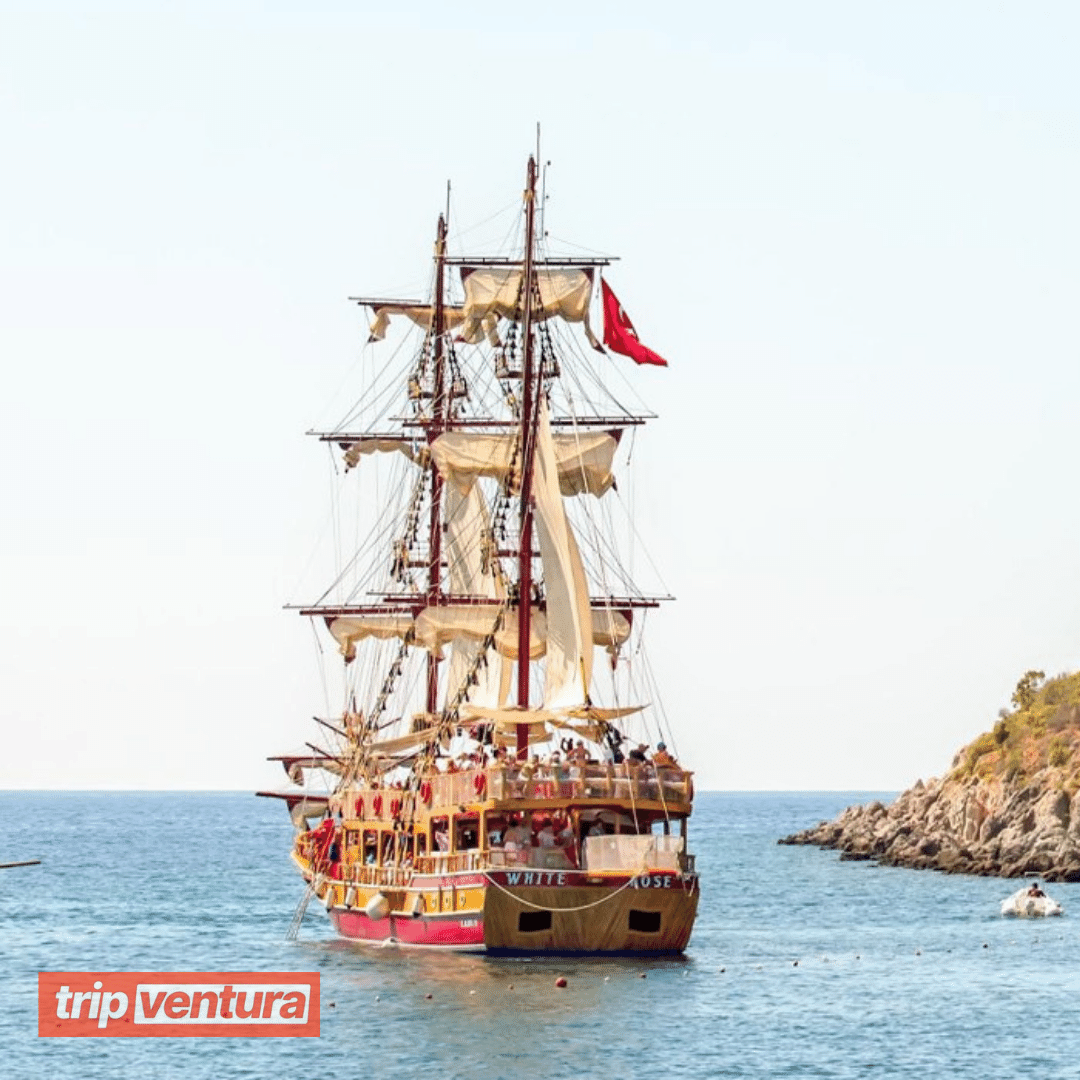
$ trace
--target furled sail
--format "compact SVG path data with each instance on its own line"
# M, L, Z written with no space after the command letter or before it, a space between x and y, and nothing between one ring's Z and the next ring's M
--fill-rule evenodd
M410 460L416 462L420 460L425 448L420 448L419 454L412 441L394 438L386 437L382 438L365 438L356 440L348 444L345 448L344 459L347 471L357 466L362 456L374 453L383 453L400 452Z
M352 661L356 654L356 643L370 637L384 640L396 638L403 639L413 628L413 619L408 615L374 614L370 615L339 617L326 620L328 629L338 643L342 654L347 662Z
M587 582L578 546L566 514L559 482L555 445L551 430L546 400L541 396L536 436L533 489L538 536L547 597L547 658L543 704L550 708L587 703L592 669L592 622Z
M431 445L432 460L444 478L465 495L481 476L506 481L513 465L516 477L510 487L517 489L516 473L519 465L515 460L516 435L452 431L440 435ZM586 493L600 496L613 485L612 463L618 444L619 431L589 431L552 436L560 490L563 495Z
M347 660L354 658L356 643L366 637L403 639L411 633L415 644L442 658L445 645L463 640L482 642L494 628L499 609L494 604L448 605L425 607L415 620L406 615L341 616L327 619L327 624ZM630 622L622 612L611 609L599 609L591 611L592 643L614 652L628 639L631 629ZM502 657L513 660L518 657L517 608L506 609L501 628L495 635L495 648ZM531 659L540 659L546 654L548 637L548 618L544 611L534 608L531 614L529 655Z
M461 266L461 277L465 293L460 336L468 343L475 344L484 339L488 321L494 316L512 320L519 319L522 305L521 293L523 272L521 268L498 268ZM589 308L593 285L592 271L588 269L542 268L535 269L535 279L539 288L540 302L533 304L531 316L537 323L557 315L568 321L582 323L589 342L595 348L601 348L589 324Z
M370 304L375 317L369 328L369 343L383 340L392 316L403 316L408 318L416 325L425 330L431 329L435 311L431 305L415 305L394 303ZM447 330L455 329L461 325L464 317L463 310L460 306L444 305L443 312L444 325Z

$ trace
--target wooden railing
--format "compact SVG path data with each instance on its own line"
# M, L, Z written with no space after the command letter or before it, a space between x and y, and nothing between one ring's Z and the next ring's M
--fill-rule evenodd
M439 775L431 778L432 805L449 805L480 801L489 798L501 801L556 799L633 799L643 801L660 801L684 804L692 800L692 773L676 768L635 767L625 764L612 766L586 765L535 766L517 763Z
M693 798L692 773L676 768L655 767L650 764L636 767L628 764L539 766L513 763L459 772L435 774L425 778L420 791L414 796L400 789L368 789L337 796L346 819L393 820L404 813L410 799L415 797L417 806L432 807L457 806L494 799L499 802L534 802L552 799L573 800L577 802L622 800L687 806Z

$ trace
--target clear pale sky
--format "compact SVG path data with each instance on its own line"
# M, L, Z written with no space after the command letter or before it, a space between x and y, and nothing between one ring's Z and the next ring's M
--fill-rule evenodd
M628 374L660 416L638 443L644 536L678 603L650 619L651 649L682 756L705 788L897 788L946 769L956 748L990 725L1026 668L1056 672L1080 665L1080 363L1076 304L1080 281L1080 8L1070 3L723 2L694 4L49 3L0 3L0 320L3 529L0 533L0 786L255 789L285 780L263 757L307 738L322 696L306 621L285 613L327 509L324 452L301 433L326 419L365 339L363 314L345 298L426 280L434 222L451 178L458 224L477 222L518 198L537 120L543 124L551 234L623 257L608 275L644 338L671 366Z

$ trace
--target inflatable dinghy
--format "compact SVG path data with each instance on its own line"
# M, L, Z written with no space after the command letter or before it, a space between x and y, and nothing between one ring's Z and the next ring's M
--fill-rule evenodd
M1063 914L1063 909L1059 903L1039 891L1039 895L1032 895L1029 887L1024 887L1001 902L1001 915L1016 917L1034 917L1059 916Z

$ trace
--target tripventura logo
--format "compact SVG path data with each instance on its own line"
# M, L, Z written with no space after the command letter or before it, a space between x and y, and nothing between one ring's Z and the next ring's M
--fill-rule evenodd
M242 972L215 973L41 972L39 976L39 1036L60 1037L244 1036L253 1037L319 1036L319 973Z

